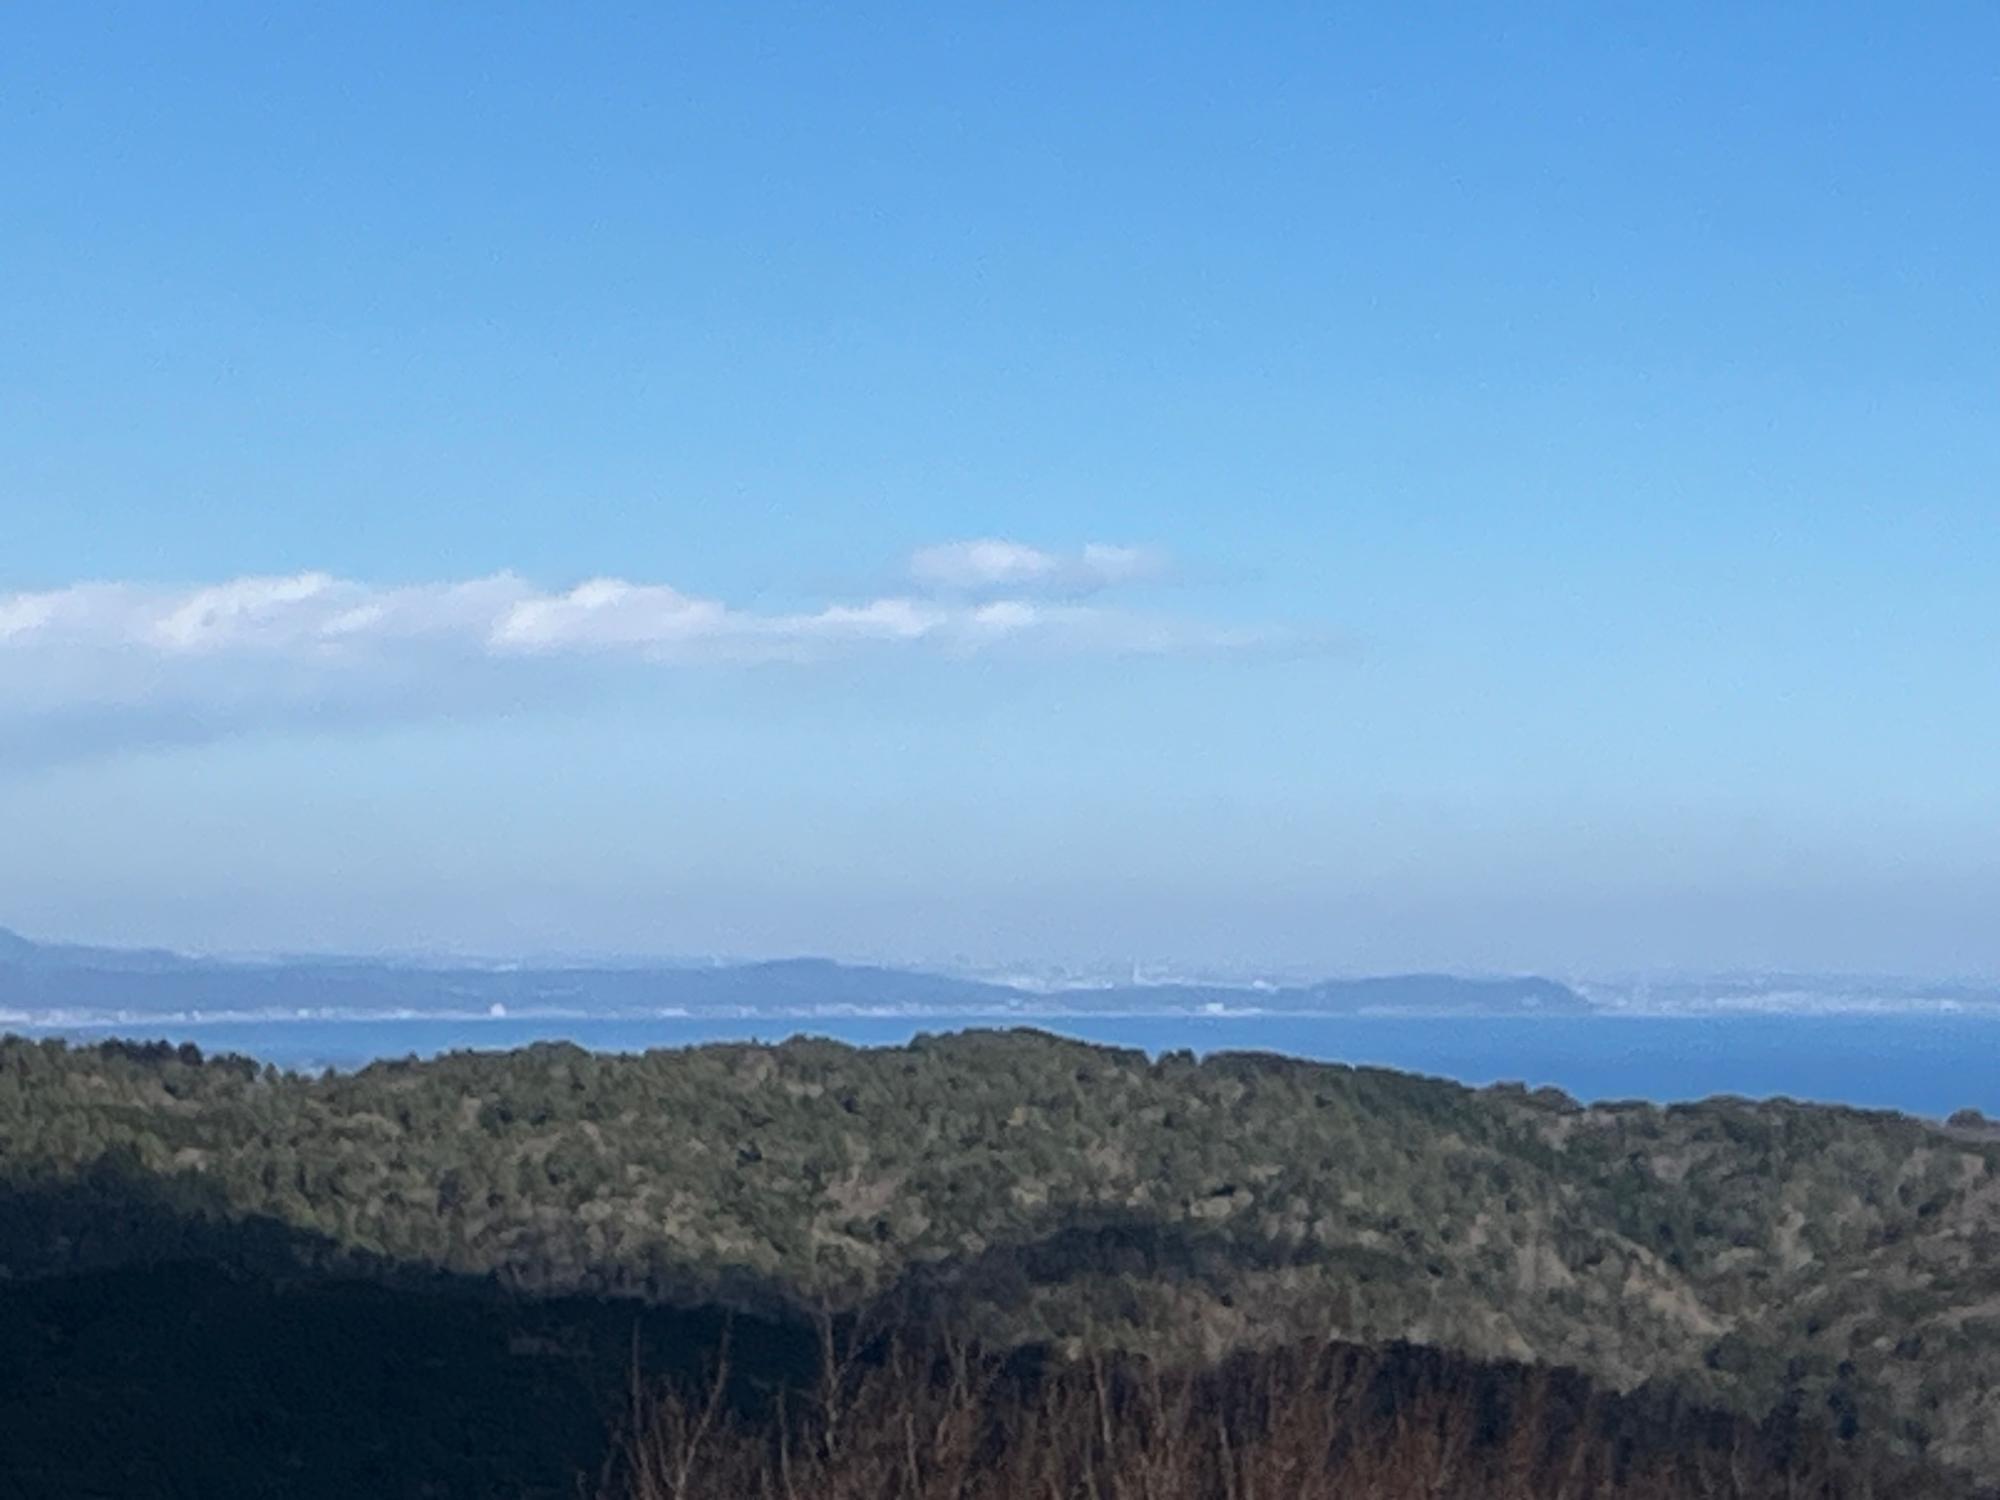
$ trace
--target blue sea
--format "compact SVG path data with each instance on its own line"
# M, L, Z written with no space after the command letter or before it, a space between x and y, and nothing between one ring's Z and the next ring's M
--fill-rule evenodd
M1743 1017L1484 1018L1216 1016L1047 1017L1033 1023L1046 1030L1094 1042L1146 1050L1264 1050L1323 1060L1386 1066L1478 1084L1506 1081L1556 1085L1581 1099L1685 1100L1724 1094L1833 1102L1938 1117L1968 1106L2000 1117L2000 1016L1793 1015ZM195 1042L208 1052L233 1051L296 1069L353 1068L374 1060L470 1049L506 1049L540 1040L565 1039L599 1051L628 1051L745 1039L774 1041L805 1033L865 1045L900 1044L913 1036L1002 1023L938 1017L774 1019L715 1018L593 1019L498 1017L466 1019L292 1020L126 1025L64 1032L82 1042L117 1034Z

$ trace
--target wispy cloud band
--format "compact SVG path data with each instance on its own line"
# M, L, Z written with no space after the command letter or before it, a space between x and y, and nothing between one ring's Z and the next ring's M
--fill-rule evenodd
M1026 590L1084 594L1161 576L1168 570L1164 554L1153 548L1091 543L1071 552L1056 551L1002 539L989 538L940 544L920 549L912 556L911 571L917 581L936 588L975 593L991 591Z
M315 572L281 577L245 577L187 590L100 583L0 597L0 665L50 650L130 652L165 665L231 657L286 655L306 665L424 644L495 658L573 653L622 654L655 661L745 661L818 658L873 643L933 645L962 652L1019 639L1075 651L1152 652L1252 644L1270 634L1100 606L1015 597L962 601L906 593L796 612L757 612L663 586L600 577L561 591L541 590L517 575L383 588Z
M187 588L107 581L0 596L0 753L10 737L45 742L57 721L128 722L152 710L197 733L210 719L219 727L346 710L399 715L462 676L543 688L585 662L717 666L921 653L960 660L1003 651L1071 655L1155 655L1240 649L1276 643L1282 631L1124 609L1092 596L1163 570L1156 553L1101 545L1061 554L1013 543L973 542L924 549L912 557L907 590L791 611L757 611L662 584L605 577L551 590L514 573L385 587L317 572L241 577Z

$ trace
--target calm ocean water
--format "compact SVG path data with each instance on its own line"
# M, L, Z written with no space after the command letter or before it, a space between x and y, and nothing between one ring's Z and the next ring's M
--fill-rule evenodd
M1762 1097L1778 1095L1939 1116L1969 1105L2000 1117L2000 1017L1790 1016L1728 1018L1444 1019L1373 1017L1154 1017L1038 1019L1043 1029L1083 1039L1145 1050L1268 1050L1317 1059L1382 1065L1479 1084L1507 1080L1556 1085L1583 1099L1683 1100L1723 1093ZM948 1018L703 1019L607 1020L495 1017L463 1020L295 1021L120 1027L117 1033L194 1041L208 1051L235 1051L293 1068L354 1067L373 1060L468 1048L498 1049L561 1038L598 1050L618 1051L809 1034L860 1044L900 1044L916 1034L995 1024ZM68 1034L90 1041L113 1033L94 1029Z

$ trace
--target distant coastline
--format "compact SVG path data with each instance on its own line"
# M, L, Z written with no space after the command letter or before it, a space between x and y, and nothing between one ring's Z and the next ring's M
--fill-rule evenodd
M313 955L245 959L33 941L0 928L0 1027L103 1029L155 1022L189 1026L297 1022L677 1019L786 1020L908 1019L975 1023L1123 1016L1137 1018L1431 1016L1436 1018L1750 1015L2000 1015L2000 983L1949 979L1799 975L1686 977L1564 981L1541 976L1413 973L1280 981L1196 976L1122 981L1010 979L810 957L736 961L674 959L564 962Z

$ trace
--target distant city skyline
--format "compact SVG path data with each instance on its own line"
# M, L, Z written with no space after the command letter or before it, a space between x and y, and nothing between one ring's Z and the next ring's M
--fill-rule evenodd
M2000 11L1617 12L1477 4L1432 17L1293 9L634 13L597 4L490 16L368 4L280 13L228 3L179 11L34 9L0 25L0 879L0 924L40 938L225 951L825 955L926 962L1183 965L1296 973L1798 971L2000 976L2000 300L1994 296Z

